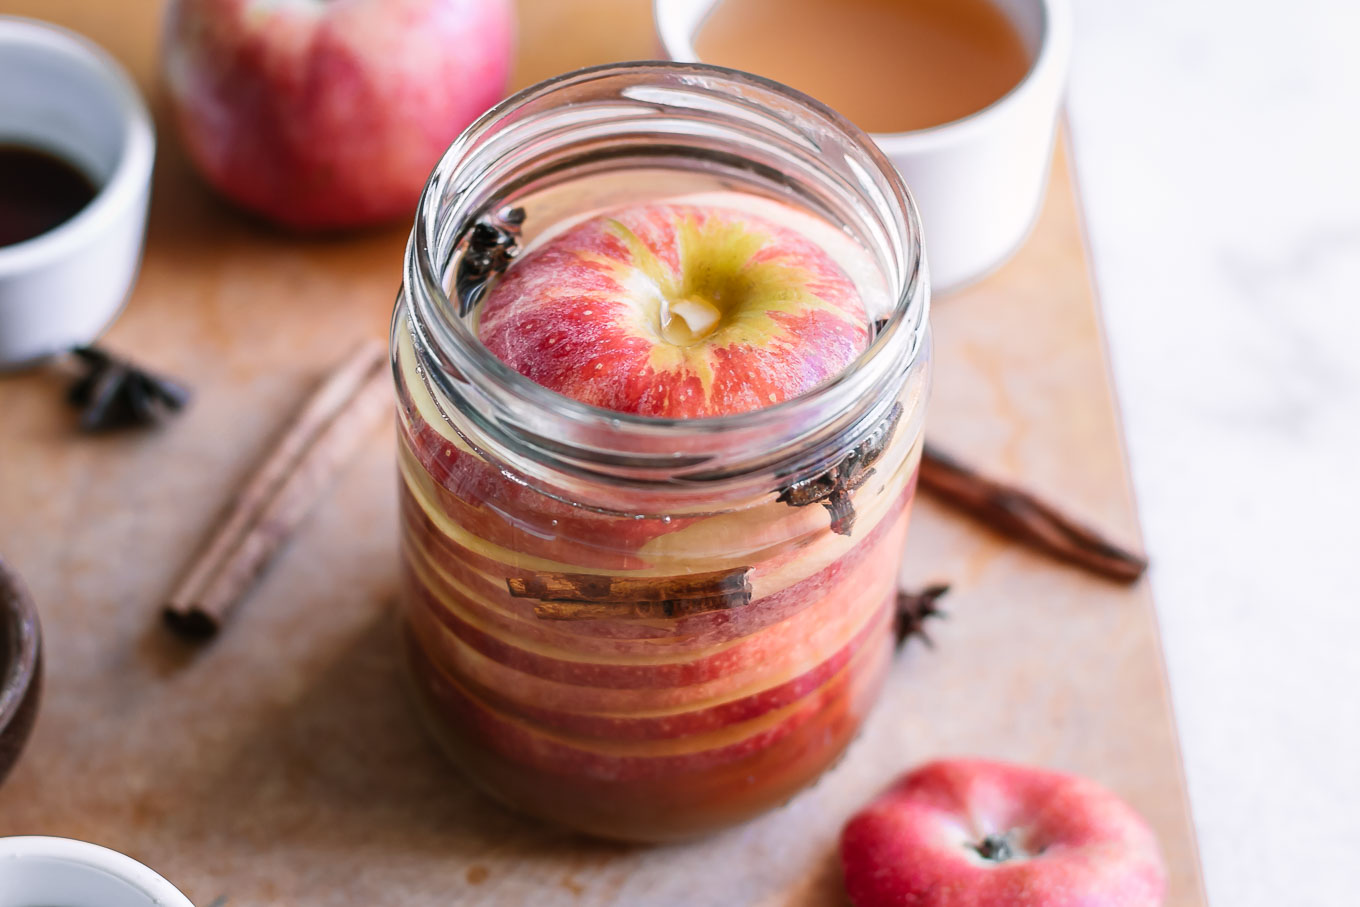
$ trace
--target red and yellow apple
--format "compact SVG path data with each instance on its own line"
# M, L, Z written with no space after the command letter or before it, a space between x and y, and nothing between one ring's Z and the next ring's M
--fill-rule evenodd
M871 481L854 494L858 517L852 537L833 533L825 508L764 500L735 509L661 515L643 495L622 490L607 507L575 507L563 492L513 476L512 467L474 448L445 421L415 369L409 337L398 334L398 360L404 375L401 449L404 600L413 680L432 731L478 784L512 806L600 835L653 840L692 836L748 817L784 801L836 760L873 701L889 660L897 562L906 531L919 448L915 437L894 436ZM587 218L531 248L492 286L477 315L478 337L508 365L547 388L593 405L652 417L691 418L741 414L803 395L848 368L869 343L868 315L854 282L822 245L775 217L719 205L658 203ZM739 607L670 619L543 620L533 602L510 594L507 582L549 573L657 577L745 568L752 600Z
M869 321L855 284L821 247L794 231L749 212L723 208L659 203L618 211L582 222L530 253L492 289L481 311L479 337L495 355L537 383L575 399L611 410L668 418L692 418L734 414L762 408L799 396L841 373L868 346Z
M841 856L847 891L855 907L885 907L907 904L929 907L1156 907L1163 902L1166 875L1155 836L1141 816L1112 792L1085 778L1019 765L980 760L957 759L932 762L903 775L886 793L851 819L841 837Z
M171 106L190 156L209 183L239 206L294 229L350 228L410 217L432 167L459 132L506 93L515 36L512 0L172 0L168 15L163 54L163 72Z

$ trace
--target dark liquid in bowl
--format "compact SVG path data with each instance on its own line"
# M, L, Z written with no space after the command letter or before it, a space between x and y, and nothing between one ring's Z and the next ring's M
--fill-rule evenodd
M97 191L93 182L80 170L61 158L46 151L24 145L0 144L0 247L22 242L40 235L60 225L76 215L93 199Z

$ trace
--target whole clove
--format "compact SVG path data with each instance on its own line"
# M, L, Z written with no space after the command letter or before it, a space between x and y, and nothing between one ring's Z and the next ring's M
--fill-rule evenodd
M852 534L856 516L852 501L852 493L866 483L874 474L873 464L881 457L894 433L903 413L902 404L896 403L883 421L858 445L826 472L782 488L776 500L797 507L816 503L824 505L831 515L831 530L838 534L848 536Z
M476 305L488 281L494 276L506 270L520 251L519 236L526 214L522 207L514 207L497 219L485 216L474 223L467 234L466 244L456 272L454 287L460 316L466 317Z

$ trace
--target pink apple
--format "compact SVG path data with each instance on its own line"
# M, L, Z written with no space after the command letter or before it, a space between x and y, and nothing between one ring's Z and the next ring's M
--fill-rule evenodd
M537 383L581 401L617 411L672 418L704 417L750 411L799 396L841 373L867 346L869 335L866 310L852 280L821 247L795 231L751 213L719 207L660 203L612 212L580 223L527 254L490 292L480 314L480 338L496 356Z
M208 181L236 204L293 229L353 228L411 215L431 168L462 129L506 93L513 47L514 25L512 0L173 0L168 15L163 64L170 101L188 151Z
M842 833L841 854L847 890L855 907L883 907L908 904L924 907L1155 907L1163 902L1166 878L1156 839L1145 821L1117 796L1088 779L1019 765L962 759L932 762L905 775L883 796L852 818Z

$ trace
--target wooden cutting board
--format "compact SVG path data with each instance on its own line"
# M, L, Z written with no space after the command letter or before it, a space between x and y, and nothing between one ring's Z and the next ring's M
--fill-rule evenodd
M229 211L196 182L163 118L146 262L128 309L107 337L109 346L192 382L199 394L188 414L160 432L93 439L76 436L59 374L50 370L0 378L0 552L27 578L44 618L47 692L32 743L0 795L0 833L82 837L129 853L165 874L199 904L268 905L616 904L841 904L834 842L843 820L908 765L942 754L983 754L1083 772L1127 797L1158 830L1171 870L1171 905L1204 903L1151 600L1146 585L1123 590L1044 560L921 500L912 531L903 578L950 580L949 621L934 627L934 651L913 642L894 670L881 703L843 762L810 791L750 825L686 846L639 848L591 842L517 818L478 796L453 775L418 728L401 693L390 609L397 583L394 457L390 434L378 433L311 518L220 640L197 651L169 637L158 623L159 604L216 513L330 363L360 335L385 335L409 224L347 239L300 239L278 234ZM986 282L935 305L938 372L929 429L938 441L986 468L1024 482L1130 541L1139 535L1069 171L1060 153L1043 217L1019 257ZM523 0L519 85L582 64L655 55L644 0ZM153 99L159 2L0 0L0 12L44 16L92 36L126 62Z

